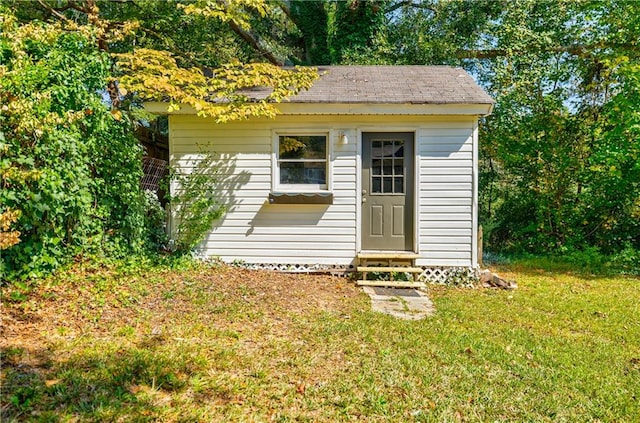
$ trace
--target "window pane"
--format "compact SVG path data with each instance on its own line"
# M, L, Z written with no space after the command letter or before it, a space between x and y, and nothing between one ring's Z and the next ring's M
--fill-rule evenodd
M326 160L326 136L321 135L317 136L283 135L279 137L279 159L315 159Z
M400 177L396 176L394 179L394 193L398 194L403 193L404 193L404 179L401 175Z
M372 187L371 189L372 193L381 193L381 178L379 177L373 177L372 180Z
M375 158L379 158L383 156L382 143L381 141L373 141L372 144L372 157Z
M393 192L392 183L393 178L391 177L384 177L383 180L383 193L391 193Z
M383 162L383 174L386 175L391 175L392 173L392 167L393 159L384 159Z
M280 184L315 184L326 185L326 162L280 162Z
M394 156L400 158L404 157L404 141L400 140L394 142Z
M382 169L381 160L379 159L376 159L372 160L372 174L375 175L381 175Z
M403 159L395 159L394 164L394 175L398 175L402 176L404 173L403 163Z

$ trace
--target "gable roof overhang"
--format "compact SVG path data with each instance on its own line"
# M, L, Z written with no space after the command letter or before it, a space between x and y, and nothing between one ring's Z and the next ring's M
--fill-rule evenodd
M444 66L325 66L318 68L319 77L308 90L302 91L283 103L274 104L281 114L290 115L467 115L486 116L492 112L494 101L463 68ZM245 91L247 95L256 101L266 98L270 88L256 87ZM145 107L152 113L167 114L167 105L163 103L146 103ZM198 114L193 108L186 106L170 114Z

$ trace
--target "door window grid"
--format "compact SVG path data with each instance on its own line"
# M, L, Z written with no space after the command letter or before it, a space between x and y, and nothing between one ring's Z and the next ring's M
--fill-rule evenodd
M371 168L371 194L404 194L405 190L404 159L404 140L376 140L372 141Z

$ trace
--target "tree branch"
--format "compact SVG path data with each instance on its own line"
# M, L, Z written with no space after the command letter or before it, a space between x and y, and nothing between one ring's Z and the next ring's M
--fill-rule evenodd
M62 12L71 9L76 9L77 7L74 2L69 2L65 7L55 8L48 5L42 0L37 0L40 5L50 14L48 15L53 15L60 19L64 21L69 21L69 19L60 12Z
M283 65L282 61L278 60L273 53L262 47L256 39L250 34L246 31L241 28L237 23L232 20L229 20L229 24L232 30L237 34L257 51L271 63L277 66L281 66Z
M291 12L291 10L287 2L283 1L281 2L279 2L279 7L292 22L293 20L293 16Z
M384 12L385 14L390 13L400 8L405 7L411 7L428 10L435 14L436 10L432 7L419 3L415 3L410 0L403 0L389 6Z

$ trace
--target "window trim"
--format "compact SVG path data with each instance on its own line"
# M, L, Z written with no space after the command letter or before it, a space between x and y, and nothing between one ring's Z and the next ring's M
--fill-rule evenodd
M281 129L283 130L273 130L272 141L272 192L279 192L310 193L326 193L332 191L332 152L333 140L335 137L334 131L325 129L311 130ZM282 136L324 136L326 139L325 171L326 179L326 184L280 184L280 177L279 138ZM313 162L319 162L319 160L310 160Z

